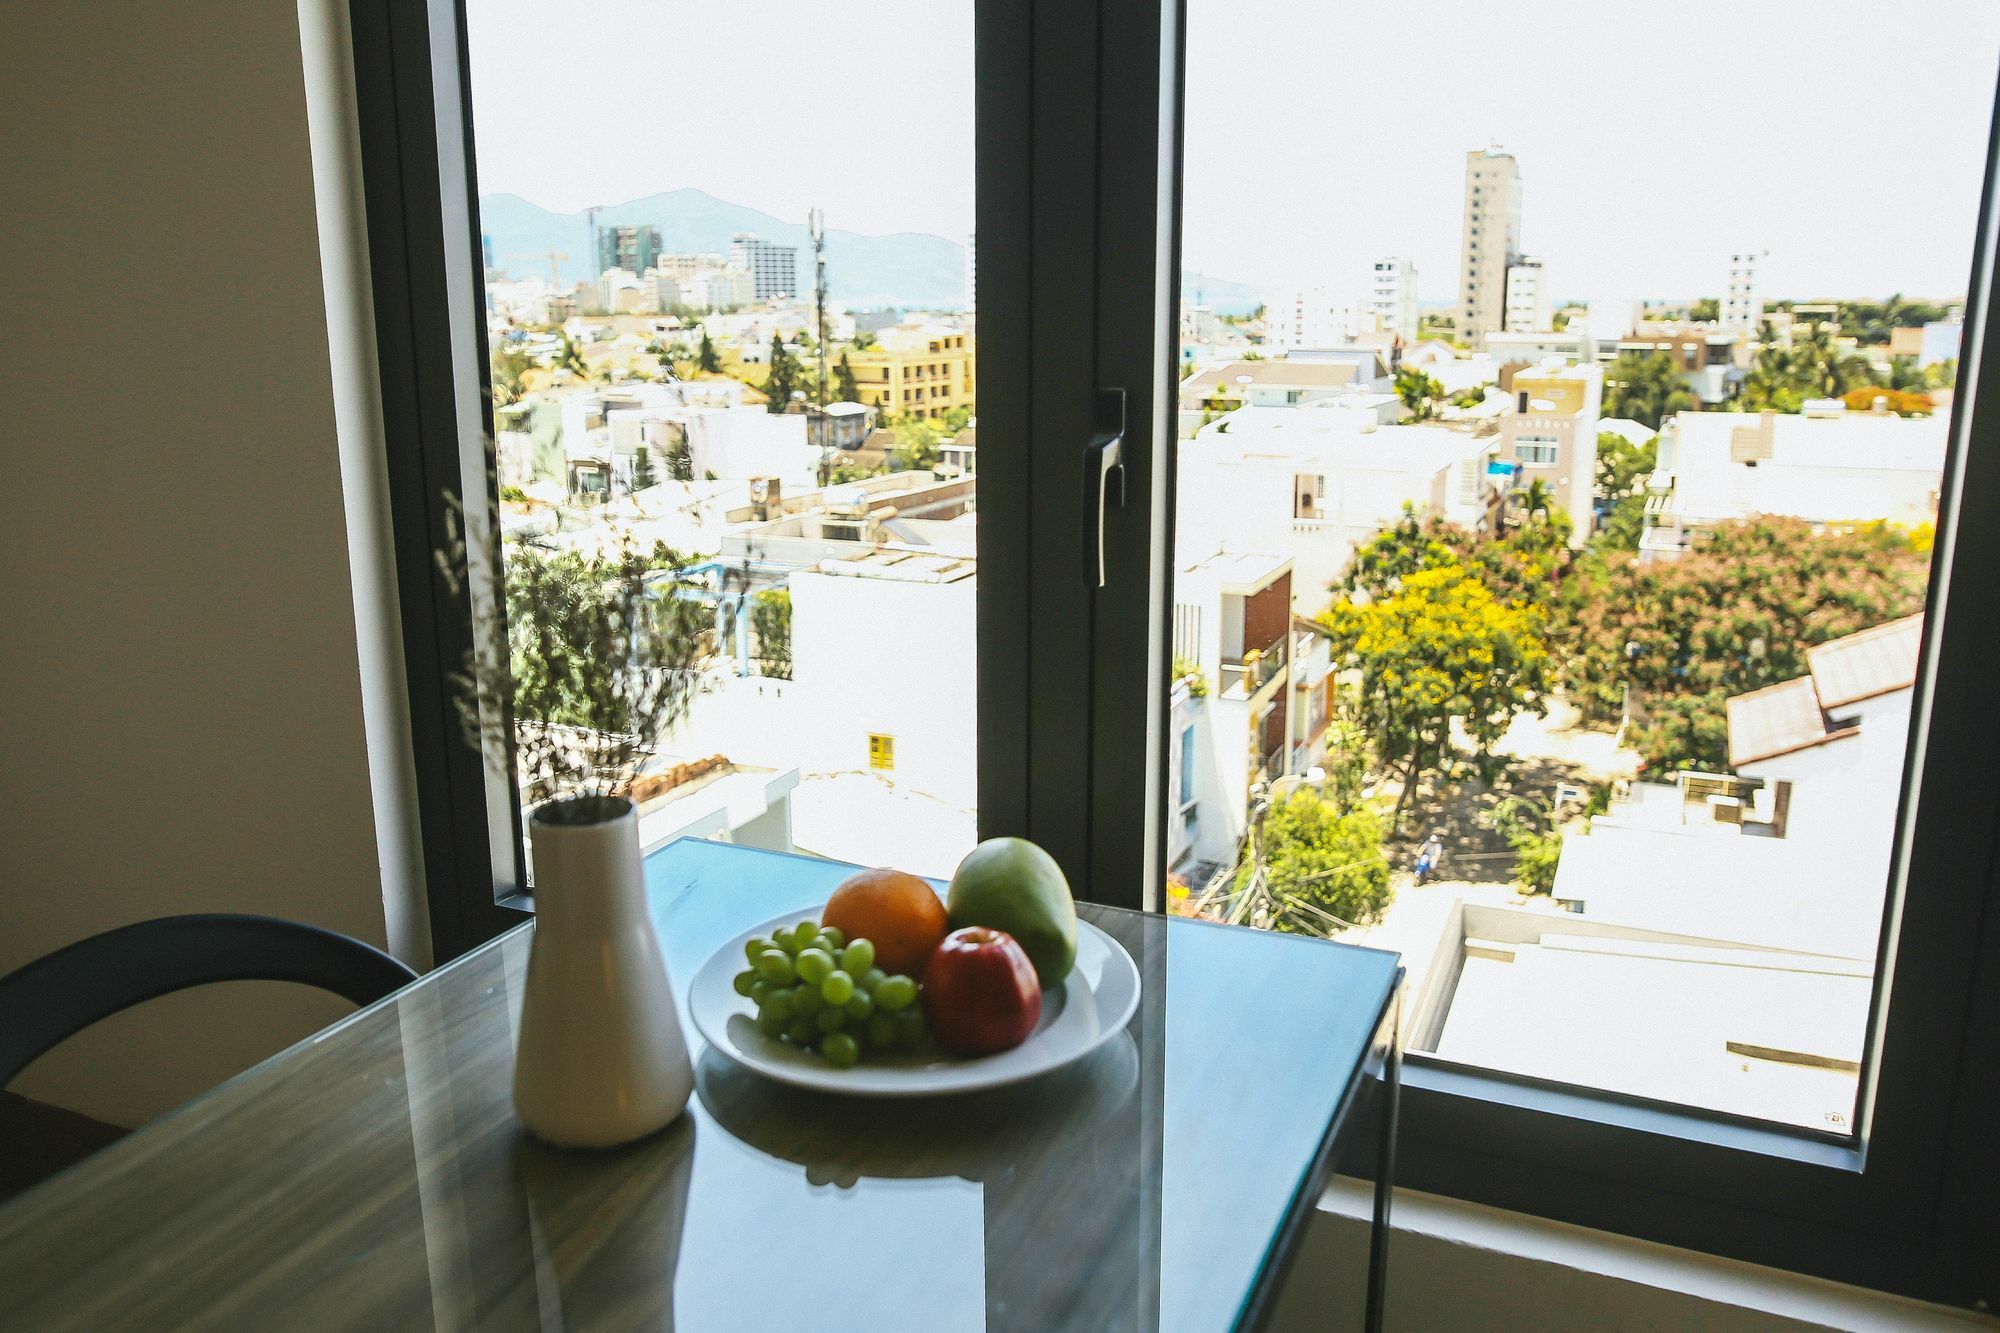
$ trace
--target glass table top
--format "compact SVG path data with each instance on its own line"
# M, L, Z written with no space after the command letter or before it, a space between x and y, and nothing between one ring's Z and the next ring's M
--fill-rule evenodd
M824 1330L1231 1328L1269 1275L1274 1249L1379 1031L1401 972L1394 954L1080 904L1139 964L1143 997L1127 1031L1078 1065L1014 1089L893 1103L787 1090L721 1061L689 1028L698 1086L688 1114L656 1136L614 1151L555 1151L530 1139L510 1110L510 1062L530 936L521 928L222 1086L0 1209L0 1327L315 1326L805 1328ZM852 867L685 838L647 859L646 888L677 988L739 931L785 911L811 912Z

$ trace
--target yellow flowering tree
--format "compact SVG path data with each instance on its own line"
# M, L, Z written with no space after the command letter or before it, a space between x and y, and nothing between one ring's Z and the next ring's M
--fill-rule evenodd
M1451 758L1454 718L1484 756L1519 712L1543 712L1550 671L1543 610L1531 602L1504 602L1463 565L1450 564L1408 572L1391 591L1358 604L1344 598L1319 617L1344 668L1360 672L1359 714L1384 762L1400 769L1403 787L1396 810L1397 826L1417 785Z

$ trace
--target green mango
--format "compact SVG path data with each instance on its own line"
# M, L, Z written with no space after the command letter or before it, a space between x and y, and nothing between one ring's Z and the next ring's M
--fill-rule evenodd
M962 862L951 880L946 903L951 930L974 925L1005 931L1016 939L1030 960L1044 989L1061 985L1075 964L1077 927L1074 902L1064 874L1054 858L1036 844L1021 838L1005 837L982 841Z

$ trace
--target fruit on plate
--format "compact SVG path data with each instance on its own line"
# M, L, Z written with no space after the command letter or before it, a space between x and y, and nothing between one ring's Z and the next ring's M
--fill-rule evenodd
M938 1042L951 1052L966 1055L994 1054L1020 1045L1034 1030L1041 1014L1041 985L1027 954L1010 934L978 925L955 930L941 941L932 955L921 990L923 1011Z
M813 1050L837 1068L851 1067L869 1053L922 1045L928 1033L919 1001L922 988L912 975L890 974L877 964L878 950L870 939L850 935L840 928L804 921L745 943L746 967L732 978L735 991L756 1005L756 1026L766 1037Z
M846 939L871 941L876 963L885 973L906 975L921 979L924 966L948 930L945 906L927 882L915 876L888 868L863 870L845 880L831 896L823 912L824 925L842 932Z
M1036 844L1021 838L1003 837L981 842L967 855L954 874L947 897L948 922L953 931L966 926L983 926L1012 935L1028 956L1044 989L1060 985L1075 965L1077 929L1075 907L1065 876L1054 858Z

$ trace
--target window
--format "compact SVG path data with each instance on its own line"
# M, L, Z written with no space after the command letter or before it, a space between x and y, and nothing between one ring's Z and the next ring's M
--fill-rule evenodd
M1864 151L1882 119L1830 105L1838 171L1810 160L1811 145L1758 156L1754 189L1786 196L1747 214L1736 196L1710 203L1725 177L1675 182L1674 208L1570 191L1566 207L1608 210L1605 218L1538 213L1534 185L1616 155L1590 136L1610 131L1561 116L1563 135L1511 145L1526 185L1505 184L1538 251L1554 251L1579 287L1643 284L1660 299L1651 317L1718 287L1736 236L1704 258L1688 217L1764 217L1801 230L1773 247L1767 289L1841 300L1852 332L1797 321L1786 358L1751 355L1714 377L1642 383L1617 355L1513 365L1479 347L1471 328L1448 356L1428 348L1409 402L1361 352L1351 371L1318 365L1334 391L1322 401L1225 409L1210 389L1177 406L1176 282L1183 271L1274 286L1273 303L1300 259L1297 236L1315 237L1314 260L1358 277L1393 245L1440 287L1475 288L1457 219L1401 209L1412 171L1459 189L1460 153L1486 150L1417 119L1392 167L1365 155L1331 176L1285 170L1230 130L1246 89L1343 98L1400 70L1371 67L1313 7L1141 0L1037 6L1032 25L997 0L925 8L905 65L936 69L950 51L971 137L935 157L959 181L842 194L833 176L798 178L820 198L768 201L761 211L795 221L816 204L844 231L870 210L934 210L973 197L982 282L976 371L988 438L970 513L901 516L894 542L871 543L870 507L815 515L813 532L768 531L756 564L731 561L712 529L774 521L803 488L781 484L770 518L729 518L753 482L695 462L741 442L649 432L640 357L659 355L591 332L596 281L556 266L546 342L513 338L515 314L481 314L480 193L524 194L492 155L544 146L576 172L641 169L657 154L585 155L515 95L548 87L570 108L584 79L604 67L602 42L560 58L574 34L544 14L497 23L499 0L427 0L428 24L381 0L352 5L410 696L438 956L504 927L526 881L518 864L521 791L454 745L448 676L469 644L505 625L493 587L445 585L431 559L461 498L476 572L528 523L499 468L519 468L520 441L502 440L501 463L488 462L488 424L496 436L527 434L529 476L580 518L566 533L634 525L626 517L667 483L641 484L646 469L692 473L668 482L718 499L736 490L720 524L682 525L679 509L656 516L715 565L715 649L730 673L719 696L741 706L745 731L776 732L827 642L855 650L839 701L893 695L933 705L948 680L971 695L966 743L952 755L974 833L1022 833L1042 842L1097 900L1209 912L1399 947L1415 972L1402 1160L1412 1183L1588 1225L1962 1303L2000 1297L1981 1258L2000 1249L1985 1126L2000 1091L1991 1067L1993 986L1981 976L2000 946L1989 855L2000 832L1988 664L1997 650L1980 617L1963 612L1971 593L2000 577L2000 457L1970 445L2000 420L1997 355L1985 337L1993 274L1991 206L1972 189L1991 151L1975 126L1990 112L1996 16L1967 6L1950 21L1961 40L1871 49L1868 79L1921 89L1927 169L1868 187L1866 165L1902 159ZM1488 712L1484 725L1401 729L1430 745L1388 767L1354 713L1351 622L1368 605L1455 605L1469 624L1499 616L1523 641L1555 630L1524 610L1539 574L1560 567L1572 615L1621 605L1598 579L1618 561L1727 561L1698 503L1702 466L1747 487L1759 514L1780 485L1802 431L1943 429L1935 466L1906 491L1881 484L1842 493L1899 511L1814 520L1758 540L1731 599L1692 595L1679 606L1756 606L1772 562L1761 555L1803 539L1859 542L1870 557L1837 567L1853 579L1909 578L1855 600L1808 599L1816 615L1768 615L1719 637L1726 662L1684 659L1657 644L1685 626L1638 615L1618 637L1546 652L1541 677L1597 739L1554 757L1539 751L1569 715L1513 722L1531 708ZM1622 881L1591 871L1621 828L1772 860L1814 847L1843 886L1808 913L1778 913L1773 924L1850 932L1847 939L1745 938L1729 884L1798 889L1781 875L1682 874L1677 905L1714 908L1700 929L1638 923L1612 901ZM950 627L916 611L889 621L879 643L827 613L817 623L792 574L791 680L773 674L777 633L756 594L813 542L868 544L884 570L925 571L924 587L950 587L953 566L970 558L965 614ZM1847 355L1866 363L1905 320L1963 303L1963 361L1949 412L1839 415L1802 409L1814 366ZM1422 568L1429 543L1364 596L1346 586L1355 544L1375 534L1342 524L1294 524L1295 477L1370 467L1367 487L1336 483L1344 512L1368 493L1410 498L1460 569ZM813 18L794 45L813 68L772 65L755 16L674 12L678 32L732 83L730 128L743 141L742 92L788 108L810 84L827 45ZM918 783L930 718L852 716L801 756L796 793L823 782ZM1712 86L1758 85L1756 35L1719 49L1578 7L1577 27ZM1805 987L1746 1027L1736 1002L1702 1044L1640 1040L1615 1025L1636 1015L1682 1023L1713 993L1672 979L1748 976ZM1731 757L1731 698L1744 736L1786 742L1783 752L1713 766L1653 764L1608 791L1563 766L1651 736ZM1409 774L1402 831L1371 843L1365 819L1335 833L1363 854L1332 862L1343 900L1307 886L1311 819L1291 818L1294 799L1385 805L1386 826ZM1595 418L1565 433L1573 456L1523 484L1510 444L1523 414L1488 406L1527 393L1536 417ZM1890 775L1863 818L1833 821L1812 758L1868 755ZM557 252L588 253L590 207L623 224L616 178L568 177L573 195L546 201L567 239ZM575 492L562 415L491 403L497 390L603 395L603 423L579 441ZM1276 357L1258 345L1254 307L1204 292L1231 361ZM1500 898L1443 898L1442 919L1399 939L1395 907L1482 873ZM1079 467L1121 437L1124 484L1079 505ZM495 244L497 266L522 290L553 244ZM1546 80L1516 80L1509 124L1551 124ZM1836 32L1782 37L1818 68L1852 61ZM1456 822L1428 818L1492 767L1496 796ZM1453 16L1494 49L1519 16L1474 5ZM1168 689L1169 641L1210 686L1194 716L1193 690ZM904 360L969 323L898 344L891 328L871 356ZM1598 1003L1549 1002L1534 984L1583 977ZM1432 828L1450 836L1420 889L1408 873ZM1671 439L1652 443L1624 425L1666 404ZM1363 310L1330 356L1381 345ZM1675 412L1680 394L1774 412ZM1870 692L1882 661L1909 662L1909 684ZM869 224L963 236L964 218ZM676 142L673 167L722 162L705 144ZM1440 736L1490 743L1444 767ZM1925 248L1862 245L1921 224ZM1886 948L1867 933L1859 902L1893 925ZM1834 623L1853 606L1899 613L1863 626ZM883 820L853 836L900 837L920 821ZM921 422L898 421L897 442L927 453ZM656 70L615 84L658 102ZM1552 876L1551 892L1514 896L1516 877ZM1343 209L1329 212L1319 184L1342 180ZM705 330L752 311L697 310ZM1336 107L1290 119L1334 124Z
M1515 458L1526 466L1554 466L1558 460L1560 442L1556 437L1541 435L1520 435L1515 438Z

